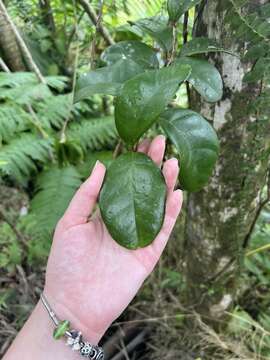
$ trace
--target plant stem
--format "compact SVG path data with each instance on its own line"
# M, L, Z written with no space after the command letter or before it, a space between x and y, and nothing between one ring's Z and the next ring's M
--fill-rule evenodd
M87 0L78 0L78 1L84 9L88 15L90 19L95 26L98 24L98 16L93 8ZM101 23L97 29L99 32L101 34L108 45L111 45L115 43L109 32L102 23Z
M270 249L270 244L266 244L266 245L260 247L253 250L248 251L245 255L246 257L247 255L247 257L263 251Z
M177 35L178 35L177 27L177 23L174 22L169 25L172 26L173 36L173 45L172 50L170 54L170 56L167 62L167 66L169 66L174 60L176 56L178 44L178 39Z
M10 69L8 67L5 63L3 59L1 57L0 59L0 66L4 72L9 73L11 73Z
M183 32L183 44L187 43L188 39L188 27L189 13L187 10L184 15ZM188 102L189 105L190 103L191 95L189 83L187 81L186 83L186 87Z
M267 174L267 180L266 178L267 186L267 194L265 199L261 201L259 205L255 215L249 231L244 240L243 247L244 248L246 248L247 247L251 236L256 225L258 219L263 209L268 203L270 200L270 169Z
M122 146L122 140L120 139L117 144L114 150L113 154L113 158L116 158L120 151Z
M76 84L76 80L78 64L79 56L79 43L77 38L76 51L75 59L72 83L72 91L71 96L70 107L68 115L65 120L61 131L60 138L60 142L63 143L66 141L66 136L65 134L68 123L70 120L70 116L71 114L74 101L74 96ZM76 7L75 0L73 0L73 6L75 22L74 26L75 32L75 36L79 35L78 34L78 23Z
M98 32L100 27L102 24L103 5L103 0L100 0L99 3L99 12L97 17L97 21L95 27L95 33L94 33L91 45L91 53L90 57L91 65L91 69L94 69L95 67L95 60L96 46L97 32Z

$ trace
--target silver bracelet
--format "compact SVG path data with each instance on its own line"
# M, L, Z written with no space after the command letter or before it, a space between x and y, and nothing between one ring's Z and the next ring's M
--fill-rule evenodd
M66 339L66 344L71 347L73 351L78 351L80 355L89 359L96 360L104 360L104 352L102 348L98 346L92 345L90 343L83 341L81 332L74 330L70 330L70 323L66 320L60 321L50 306L46 298L42 292L41 296L41 300L43 304L54 324L55 328L53 336L56 340L65 337Z

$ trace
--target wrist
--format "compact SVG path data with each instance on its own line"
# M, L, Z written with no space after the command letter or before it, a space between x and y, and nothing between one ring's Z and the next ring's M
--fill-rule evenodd
M93 327L89 327L88 322L89 324L89 317L92 314L86 314L87 318L87 322L83 319L79 319L73 311L69 309L68 302L64 300L60 301L54 298L46 288L44 290L44 294L50 306L55 313L57 317L60 321L68 320L70 324L70 328L81 332L85 340L93 345L97 345L104 334L106 330L102 326L98 329ZM39 302L50 321L54 330L55 326L50 318L50 317L41 301ZM77 303L76 307L80 307L81 305ZM96 323L93 317L93 324ZM74 309L74 306L71 307Z
M11 360L15 359L26 360L32 359L47 360L61 359L70 360L74 360L78 359L77 355L68 348L63 341L59 340L58 341L53 339L53 335L54 325L45 310L41 301L39 301L26 323L19 333L3 360Z
M40 299L31 315L13 343L3 360L12 360L16 358L23 360L27 360L36 358L40 360L53 360L57 359L74 360L78 359L78 354L71 349L70 347L66 346L65 339L54 340L53 335L55 326L48 314ZM94 345L99 342L102 335L94 332L89 329L86 332L80 328L80 323L78 320L78 327L76 318L72 316L66 308L60 304L54 303L55 307L54 311L59 319L66 319L70 321L72 327L82 332L84 339ZM48 300L53 302L53 299ZM50 304L52 308L54 306Z

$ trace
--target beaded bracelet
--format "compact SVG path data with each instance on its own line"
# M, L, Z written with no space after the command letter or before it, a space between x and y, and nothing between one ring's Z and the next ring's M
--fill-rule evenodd
M66 338L66 344L71 347L73 351L78 351L81 356L86 357L93 360L104 360L104 352L102 348L98 346L93 345L83 340L81 332L74 330L70 330L70 323L66 320L60 321L50 306L44 294L41 294L41 300L50 317L55 325L55 329L53 334L53 338L57 340L64 337Z

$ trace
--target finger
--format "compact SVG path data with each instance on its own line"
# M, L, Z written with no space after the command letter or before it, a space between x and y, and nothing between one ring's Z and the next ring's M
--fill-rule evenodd
M106 170L105 166L101 162L97 161L95 166L90 176L80 187L76 193L71 201L69 206L61 220L61 224L66 228L69 228L76 225L82 224L87 222L90 215L97 201L98 196L103 182Z
M151 143L150 139L144 139L138 146L138 147L137 151L140 152L144 153L148 153L149 148Z
M162 135L158 135L151 143L148 152L148 156L159 166L161 165L164 155L166 144L165 137Z
M158 260L162 253L165 247L170 236L182 206L183 197L181 189L176 191L172 192L168 195L166 206L165 216L163 225L161 230L157 237L152 244L154 250Z
M176 158L171 158L164 163L163 168L163 173L167 186L169 192L174 190L177 180L179 172L179 168L178 161Z

